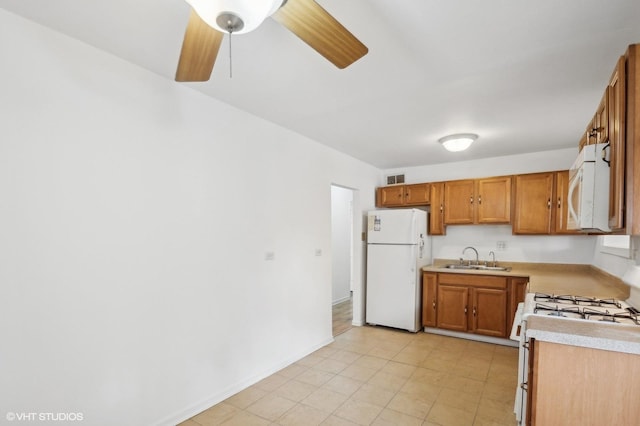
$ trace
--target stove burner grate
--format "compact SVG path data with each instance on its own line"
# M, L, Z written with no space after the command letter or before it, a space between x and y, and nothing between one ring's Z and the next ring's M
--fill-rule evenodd
M589 319L604 322L618 323L625 322L630 322L636 325L640 325L640 321L638 319L638 315L632 312L612 313L606 310L604 312L594 309L584 308L583 313L585 319Z
M554 316L565 317L569 316L574 317L584 318L584 315L579 306L563 307L561 308L557 306L546 305L542 303L536 303L534 310L534 313L538 313L539 311L546 312L547 315Z
M568 304L587 306L610 307L621 309L622 307L621 303L612 298L607 299L603 299L591 297L564 295L560 295L540 293L535 293L533 300L551 303Z

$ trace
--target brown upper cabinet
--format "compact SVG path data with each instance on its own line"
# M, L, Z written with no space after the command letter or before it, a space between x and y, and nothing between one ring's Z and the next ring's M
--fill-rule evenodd
M561 171L557 172L551 172L515 175L513 234L576 234L576 231L568 230L566 226L567 219L568 171Z
M444 224L476 224L499 223L510 223L511 217L511 176L505 176L492 178L449 181L444 183Z
M381 207L389 207L400 206L404 205L404 185L397 185L399 186L394 186L378 187L376 195L376 206Z
M555 210L554 227L554 234L578 234L578 230L570 230L567 228L568 210L569 170L565 171L561 171L555 172L555 190L553 206Z
M406 206L427 205L430 201L430 183L418 183L420 184L401 185L381 187L377 189L376 200L376 206L381 207L391 207Z
M437 182L435 183L431 183L430 205L429 224L429 235L445 235L444 212L444 190L445 182Z
M619 58L592 123L591 127L606 127L596 139L590 137L587 143L606 142L610 143L609 156L610 166L609 225L613 233L635 235L640 235L640 172L639 168L640 160L640 44L629 45L625 55ZM583 137L578 145L581 149L585 142ZM599 125L592 124L599 120Z
M424 205L430 203L430 184L426 183L422 183L418 184L404 185L405 191L405 205Z
M444 221L445 224L468 224L474 222L474 216L475 184L475 180L466 180L446 181L444 187L444 198L445 202Z
M626 93L626 61L623 55L617 63L609 83L607 92L609 97L608 108L608 132L610 147L610 175L609 226L614 233L623 230L625 226L624 220L625 214L624 209L625 191L625 167Z
M640 44L636 44L629 47L626 56L626 123L624 140L626 146L625 151L626 157L625 161L624 200L625 209L624 228L626 233L632 235L640 235L640 109ZM624 119L625 114L621 114Z
M554 194L554 172L546 172L544 173L539 173L519 175L515 176L514 216L513 221L513 234L551 234L552 214L553 211L551 207Z

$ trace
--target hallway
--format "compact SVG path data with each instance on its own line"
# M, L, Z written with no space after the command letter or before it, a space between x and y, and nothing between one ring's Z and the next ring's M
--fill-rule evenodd
M340 303L333 305L332 310L332 324L333 336L335 337L349 330L352 326L352 317L353 319L352 310L353 298L351 297L350 299Z

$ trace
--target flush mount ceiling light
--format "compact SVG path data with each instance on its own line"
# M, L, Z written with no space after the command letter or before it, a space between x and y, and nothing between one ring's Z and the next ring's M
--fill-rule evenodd
M222 32L228 33L241 34L249 32L257 28L265 19L273 14L285 2L282 0L186 0L203 20L210 26Z
M466 150L479 136L475 134L452 134L439 139L438 142L440 142L448 151L455 152Z

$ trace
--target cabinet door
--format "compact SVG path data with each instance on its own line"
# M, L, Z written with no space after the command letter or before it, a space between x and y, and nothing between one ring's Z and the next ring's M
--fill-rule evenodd
M510 223L511 219L511 176L506 177L500 177L485 179L479 179L477 182L477 214L476 223Z
M608 127L610 147L609 160L610 158L610 190L609 213L609 225L612 231L619 231L625 228L624 202L625 198L624 190L625 174L625 138L626 122L625 118L626 110L626 94L625 59L623 55L619 60L609 83L609 122Z
M459 180L457 181L449 181L445 182L445 195L444 224L471 224L474 220L474 192L475 180Z
M519 175L515 176L515 192L514 213L513 234L550 234L551 230L551 223L552 211L551 207L553 195L554 175L553 171L548 173L540 173Z
M529 277L514 277L509 279L509 289L510 295L509 308L509 312L507 326L508 327L513 323L518 304L524 301L527 290L527 286L529 282Z
M640 235L640 95L640 44L629 45L626 55L626 91L627 95L626 104L626 148L625 173L626 177L625 184L625 233L629 235Z
M422 324L426 327L435 327L437 323L436 312L437 314L437 300L436 296L437 282L437 273L423 273L423 280L422 284L423 288L422 301Z
M404 204L404 185L397 186L393 186L383 187L378 188L377 196L377 206L383 207L400 206Z
M445 235L444 216L444 182L439 182L430 184L431 189L430 200L429 230L429 235Z
M471 331L478 334L499 337L506 337L507 290L501 289L496 289L474 288L472 291L472 296Z
M467 287L444 285L438 285L437 302L437 326L440 328L463 332L467 331L468 291Z
M571 230L567 229L568 207L569 171L556 172L555 179L555 204L554 227L554 234L579 234L578 230Z
M425 205L429 204L430 198L430 185L427 183L420 184L404 185L405 191L404 205Z
M637 425L640 417L640 405L635 402L640 390L640 382L635 378L640 377L640 356L633 354L547 342L533 339L532 349L529 358L533 359L529 384L531 422L526 424L537 425L572 425L577 424L600 425ZM558 377L569 378L572 385L558 384ZM606 367L606 380L597 372Z

